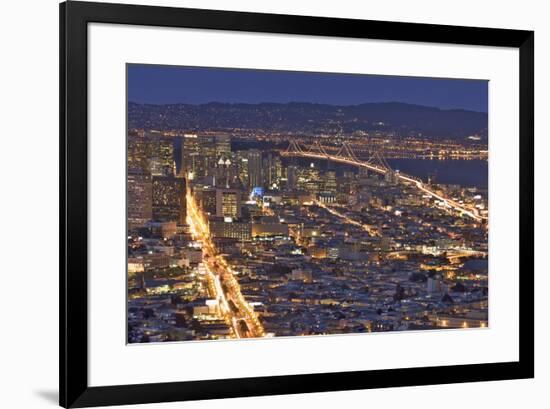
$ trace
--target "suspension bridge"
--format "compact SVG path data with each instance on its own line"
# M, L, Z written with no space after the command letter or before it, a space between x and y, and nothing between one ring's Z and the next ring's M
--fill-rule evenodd
M352 147L349 143L345 142L339 147L325 147L318 140L308 146L295 140L291 140L286 150L280 152L283 157L299 157L326 160L367 169L385 176L389 174L393 178L398 182L409 184L414 186L424 193L442 202L444 206L451 208L478 221L487 220L487 217L479 214L479 210L465 205L436 192L425 185L421 179L398 171L393 170L387 161L377 148L370 150L368 159L364 160L359 159L354 152Z

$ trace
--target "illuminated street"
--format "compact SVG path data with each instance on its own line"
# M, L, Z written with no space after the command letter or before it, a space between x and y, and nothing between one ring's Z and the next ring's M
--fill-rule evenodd
M367 225L356 221L348 217L334 209L334 207L330 207L316 200L314 204L326 210L330 213L334 215L343 220L343 222L349 224L357 226L363 229L368 232L371 236L375 236L379 235L378 231L372 226Z
M218 255L210 239L208 228L200 214L191 193L187 193L188 222L194 238L203 244L202 248L207 267L206 268L207 273L213 282L213 297L220 301L223 316L233 329L234 335L238 338L245 337L260 337L265 336L264 330L253 309L242 296L238 282L233 275L233 271L222 256ZM248 331L244 333L237 323L242 319L247 325ZM233 311L229 306L228 299L233 301L237 307L237 311ZM222 282L227 290L224 292L222 288Z

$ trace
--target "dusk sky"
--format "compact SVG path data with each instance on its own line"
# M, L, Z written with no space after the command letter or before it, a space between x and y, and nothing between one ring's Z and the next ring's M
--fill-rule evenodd
M149 65L128 65L128 101L154 104L181 103L200 104L210 102L254 103L267 102L308 102L341 105L350 105L371 102L402 102L437 107L444 109L464 109L484 112L488 112L488 82L483 80L469 80L342 74L235 69L185 67Z

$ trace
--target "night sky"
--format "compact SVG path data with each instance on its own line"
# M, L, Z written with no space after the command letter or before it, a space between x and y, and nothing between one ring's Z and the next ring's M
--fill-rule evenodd
M338 105L350 105L371 102L402 102L449 109L464 109L484 112L488 112L488 82L483 80L470 80L406 77L278 71L145 65L128 65L128 101L154 104L183 103L198 104L210 102L254 103L267 102L308 102Z

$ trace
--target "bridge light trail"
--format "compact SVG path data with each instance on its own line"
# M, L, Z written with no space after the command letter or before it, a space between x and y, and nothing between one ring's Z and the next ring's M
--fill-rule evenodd
M378 173L385 174L389 170L384 168L376 166L371 163L357 160L356 157L351 158L349 157L332 155L328 154L325 149L320 149L318 144L314 146L319 153L313 152L311 147L309 151L305 151L293 140L287 150L280 152L282 156L294 156L317 159L330 160L336 162L365 168ZM399 173L396 175L399 179L412 184L425 193L439 200L453 209L478 221L487 220L487 217L479 215L477 209L466 207L425 187L422 181L413 177ZM346 145L345 153L350 151L349 146ZM338 151L342 152L343 150Z

